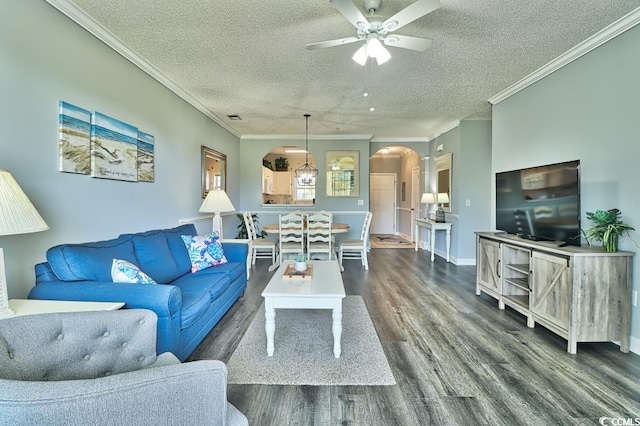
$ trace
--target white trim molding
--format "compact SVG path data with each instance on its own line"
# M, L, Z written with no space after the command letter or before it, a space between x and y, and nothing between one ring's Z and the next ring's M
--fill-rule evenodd
M129 61L156 80L161 84L218 124L224 129L233 135L239 138L241 136L239 132L230 126L217 116L204 105L180 87L147 61L132 50L112 33L88 15L74 4L67 0L45 0L51 5L115 51Z
M563 54L491 98L487 100L493 105L502 101L524 89L593 50L621 34L632 28L640 23L640 6L623 17L595 34Z

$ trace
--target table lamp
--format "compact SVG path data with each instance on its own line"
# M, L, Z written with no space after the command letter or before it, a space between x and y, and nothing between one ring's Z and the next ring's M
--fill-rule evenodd
M214 213L212 229L218 233L220 239L223 238L221 213L226 212L231 212L235 211L235 208L224 190L210 190L207 195L198 212L205 213Z
M428 219L429 204L435 204L435 198L433 193L423 193L421 198L421 202L422 204L426 204L427 206L425 210L425 219Z
M444 223L445 221L445 213L443 209L443 205L444 203L448 203L450 202L449 198L448 193L438 193L437 196L437 201L439 205L439 206L436 212L436 222L439 223Z
M0 236L5 235L12 235L44 231L49 228L26 195L9 172L4 170L0 170ZM9 317L14 315L14 312L9 308L3 248L0 248L0 319Z

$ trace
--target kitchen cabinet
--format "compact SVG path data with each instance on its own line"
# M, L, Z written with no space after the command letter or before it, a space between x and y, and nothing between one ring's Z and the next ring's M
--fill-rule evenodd
M274 172L269 168L262 166L262 194L274 194Z
M292 184L291 179L291 173L288 171L284 172L272 172L273 180L273 194L280 195L291 195L292 191L291 188Z

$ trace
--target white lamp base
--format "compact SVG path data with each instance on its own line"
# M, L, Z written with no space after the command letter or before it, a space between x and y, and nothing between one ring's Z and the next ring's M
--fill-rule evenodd
M14 316L15 314L10 308L8 302L8 296L6 282L6 277L4 263L4 255L3 250L4 249L0 248L0 319L2 319Z
M216 231L218 234L220 240L224 239L223 238L222 223L222 219L219 211L214 213L212 228L212 231Z

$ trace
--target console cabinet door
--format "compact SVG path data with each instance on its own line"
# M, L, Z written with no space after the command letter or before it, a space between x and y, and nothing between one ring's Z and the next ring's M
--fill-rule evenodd
M500 277L500 245L498 242L482 238L479 238L477 251L478 255L477 264L477 276L478 284L488 289L500 294L502 289Z
M533 313L552 323L563 330L568 330L571 304L571 275L569 267L569 259L561 256L554 256L539 252L533 251L532 256L532 282L531 309Z

